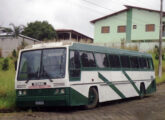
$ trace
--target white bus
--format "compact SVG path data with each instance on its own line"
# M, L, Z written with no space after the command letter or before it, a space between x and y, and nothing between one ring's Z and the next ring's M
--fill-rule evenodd
M18 107L25 107L48 106L78 106L83 105L87 108L92 108L96 107L98 103L115 100L123 99L138 96L142 98L144 95L152 93L156 91L155 73L152 58L150 54L126 50L110 48L85 44L75 43L70 44L58 43L43 43L34 45L30 48L25 49L21 50L19 55L16 76L15 80L16 98L16 103Z

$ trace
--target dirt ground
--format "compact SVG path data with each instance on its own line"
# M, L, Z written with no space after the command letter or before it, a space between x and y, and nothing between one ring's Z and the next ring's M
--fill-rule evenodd
M57 108L34 110L20 111L9 113L0 113L0 120L165 120L165 83L161 85L157 86L157 92L151 95L147 96L143 99L136 98L132 98L130 99L117 101L100 104L100 106L92 110L84 110L80 107L64 108Z

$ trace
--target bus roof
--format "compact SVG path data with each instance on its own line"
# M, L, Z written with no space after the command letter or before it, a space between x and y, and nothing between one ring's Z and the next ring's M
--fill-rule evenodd
M146 53L139 52L135 51L127 50L123 49L111 48L103 46L82 43L70 42L52 42L48 43L41 43L33 45L22 50L21 51L31 50L38 49L50 48L55 47L64 47L69 46L69 49L76 50L89 51L94 52L107 53L116 54L125 55L138 56L153 57L150 54Z
M146 53L139 52L135 51L120 49L106 47L104 46L100 46L87 44L77 43L73 43L69 48L73 50L76 50L89 51L104 53L119 54L125 55L138 56L152 57L150 54Z

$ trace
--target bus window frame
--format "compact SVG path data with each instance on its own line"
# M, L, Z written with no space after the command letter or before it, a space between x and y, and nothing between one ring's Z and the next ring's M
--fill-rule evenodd
M96 70L98 67L96 63L95 56L94 57L94 52L93 51L89 51L79 50L79 54L80 52L91 53L92 53L94 60L96 66L94 67L84 67L82 64L81 56L79 56L80 58L81 68L82 72L84 70L89 70L87 71L92 70Z
M108 57L109 66L110 70L121 71L122 69L120 58L120 55L108 53L107 55ZM113 55L118 56L120 65L119 67L111 67L110 64L109 55Z
M94 57L97 69L100 70L110 70L110 65L108 57L108 54L107 53L97 52L93 52ZM106 58L107 58L108 66L109 67L105 67L103 68L99 67L96 61L97 61L96 56L95 58L95 54L105 54Z
M80 81L81 79L81 70L82 72L81 67L82 69L81 59L80 62L80 69L79 67L80 72L80 76L78 77L71 77L70 74L70 69L75 70L75 68L70 68L70 52L72 51L76 52L74 51L78 51L79 53L79 50L75 50L69 49L69 54L68 52L69 55L68 60L69 58L68 63L69 63L68 66L69 80L70 81ZM79 59L80 59L80 55L79 54ZM77 69L76 68L76 70L77 70Z

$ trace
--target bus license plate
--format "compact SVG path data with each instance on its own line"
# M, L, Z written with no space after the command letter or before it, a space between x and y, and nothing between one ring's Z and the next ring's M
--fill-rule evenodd
M36 101L35 104L38 105L44 105L44 101Z

